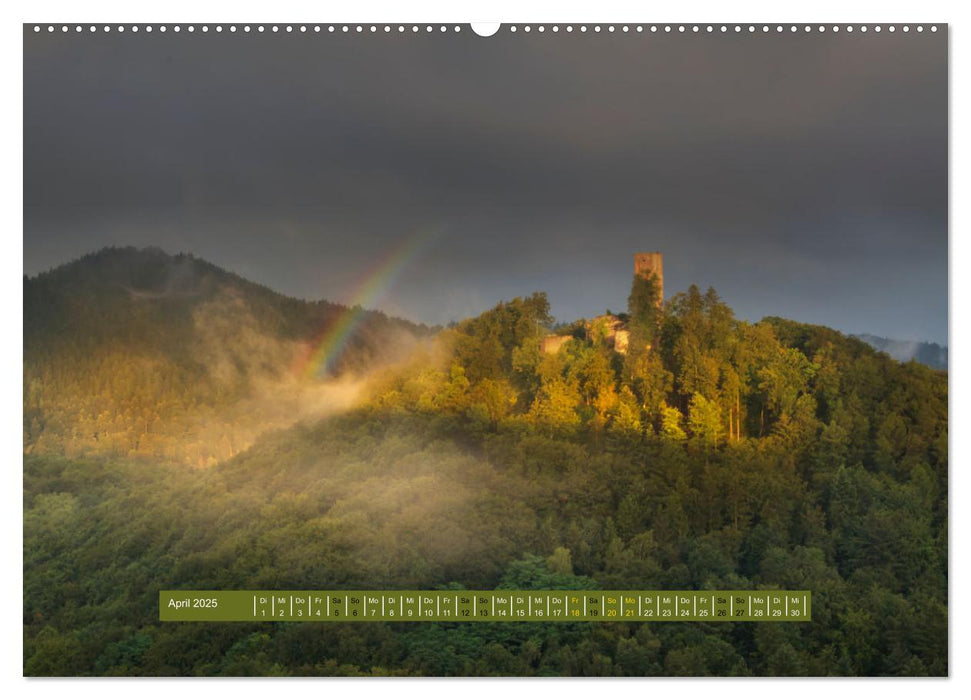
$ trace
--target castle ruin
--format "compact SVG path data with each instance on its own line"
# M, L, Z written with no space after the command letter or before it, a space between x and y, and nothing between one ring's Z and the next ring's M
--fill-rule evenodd
M595 318L586 323L586 334L589 339L606 344L619 354L627 354L630 335L625 323L618 316L607 314ZM640 252L634 254L634 275L645 279L656 278L659 292L658 301L659 307L663 302L663 255L659 252ZM541 343L541 352L545 354L556 354L573 336L568 335L547 335Z

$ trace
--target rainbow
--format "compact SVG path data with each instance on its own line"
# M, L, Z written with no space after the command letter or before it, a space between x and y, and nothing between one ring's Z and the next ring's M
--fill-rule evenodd
M299 376L309 379L319 377L330 372L343 353L348 342L366 318L368 308L372 308L391 288L406 268L439 233L437 229L419 231L402 239L392 250L357 283L347 307L319 336L305 355L297 363L295 371Z

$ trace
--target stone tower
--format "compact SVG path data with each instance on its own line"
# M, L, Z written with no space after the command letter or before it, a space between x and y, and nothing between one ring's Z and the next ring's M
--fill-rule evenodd
M652 274L656 275L658 283L659 299L663 300L664 296L663 275L663 255L659 252L642 252L634 254L634 270L635 276L647 278Z

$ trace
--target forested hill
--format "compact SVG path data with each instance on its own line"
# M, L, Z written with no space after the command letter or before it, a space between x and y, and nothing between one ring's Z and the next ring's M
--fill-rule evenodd
M329 370L331 375L366 371L397 357L414 339L429 335L430 329L374 311L353 310L327 301L310 302L287 297L190 255L170 255L158 249L107 248L24 281L24 449L73 453L85 450L156 454L160 443L174 439L213 439L195 434L201 414L251 398L258 385L273 381L290 381L343 317L354 312L355 330ZM187 428L182 419L191 414L196 427ZM240 417L227 422L239 426Z
M25 458L24 670L27 675L260 675L946 675L948 671L947 375L914 362L901 363L833 330L780 319L740 322L713 290L690 289L658 305L656 290L636 279L629 301L629 353L618 354L596 324L574 324L572 337L556 353L541 353L541 342L552 323L545 295L514 299L440 333L433 353L421 353L373 378L368 400L339 417L274 432L210 469L145 469L143 463L99 457L76 460L33 454ZM696 623L524 624L407 623L174 625L158 621L158 590L424 589L436 587L713 590L787 589L812 591L811 624Z
M688 442L688 450L705 451L744 444L782 447L795 460L803 447L815 449L828 443L837 451L818 468L830 470L846 463L908 475L917 465L931 469L944 484L947 464L947 374L913 362L899 363L861 341L829 328L769 317L755 324L739 320L712 288L704 294L694 286L661 305L635 280L629 311L630 350L625 354L616 353L593 325L576 324L573 338L554 353L542 353L539 342L550 321L545 294L511 301L440 334L450 352L440 366L393 377L375 402L428 413L449 414L491 430L524 430L586 441L662 439ZM814 469L804 464L807 478Z
M48 352L66 343L87 349L110 343L122 343L128 348L147 348L181 359L199 329L194 315L208 304L230 300L243 307L256 330L279 340L311 341L348 307L326 301L308 301L287 297L188 254L170 255L157 248L127 248L106 248L24 281L24 329L25 355ZM429 328L373 311L365 311L361 330L351 342L352 352L346 353L342 367L364 366L381 354L382 334L403 330L416 334L428 334Z

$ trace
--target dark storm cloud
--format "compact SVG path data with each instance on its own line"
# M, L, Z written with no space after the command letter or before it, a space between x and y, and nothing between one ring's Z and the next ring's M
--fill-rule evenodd
M545 289L563 320L624 306L634 250L664 250L668 293L694 283L715 286L743 318L782 315L852 331L941 341L947 338L947 67L945 34L730 35L500 35L484 40L466 31L458 35L174 35L25 35L25 272L34 273L104 244L150 245L193 252L292 295L346 299L349 287L393 241L415 230L442 229L435 245L403 276L385 309L437 323L480 311L499 299Z

